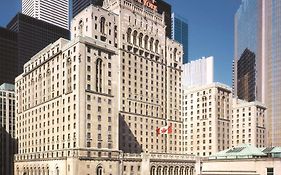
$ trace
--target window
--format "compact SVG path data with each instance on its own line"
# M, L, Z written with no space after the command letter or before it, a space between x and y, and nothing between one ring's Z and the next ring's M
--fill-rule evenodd
M102 175L103 173L103 168L100 166L98 166L97 169L97 175Z
M103 34L105 34L105 18L103 17L101 17L100 24L100 32Z
M101 59L97 59L96 64L96 91L98 92L102 92L102 61Z
M131 43L131 37L132 29L130 27L127 32L127 42L130 43Z
M274 168L267 168L267 175L274 175Z

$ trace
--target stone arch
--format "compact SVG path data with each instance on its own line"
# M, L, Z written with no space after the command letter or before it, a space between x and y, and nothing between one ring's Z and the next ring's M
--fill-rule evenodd
M105 25L106 21L104 17L101 17L100 20L100 32L103 34L105 34Z
M156 40L154 44L155 46L154 45L155 51L155 53L159 53L159 40Z
M130 43L131 43L131 41L132 29L130 28L128 28L127 33L127 42Z
M174 175L178 175L179 167L177 165L174 169Z
M191 167L190 170L189 174L190 173L189 175L194 175L194 167Z
M103 169L102 165L98 165L96 169L96 174L99 175L103 175Z
M148 39L150 38L146 35L144 38L144 48L147 49L148 49Z
M164 175L168 175L168 167L166 166L164 166L162 170L162 174Z
M188 165L185 169L185 175L189 175L189 168Z
M182 166L181 165L179 173L180 172L179 174L181 175L184 175L184 167Z
M156 175L162 175L162 167L160 166L158 166L156 171Z
M173 54L174 60L177 60L177 48L174 48Z
M169 166L168 175L173 175L173 169L174 169L172 165L170 168Z
M140 33L139 36L139 40L138 38L139 42L138 44L140 48L141 47L143 46L143 35L144 37L143 33Z
M151 37L149 42L150 48L149 47L150 51L153 51L154 43L154 39L155 38Z
M137 45L137 36L138 34L136 30L135 30L132 35L133 37L133 44L136 45Z
M153 165L150 170L150 175L156 175L155 170L156 172L156 167Z

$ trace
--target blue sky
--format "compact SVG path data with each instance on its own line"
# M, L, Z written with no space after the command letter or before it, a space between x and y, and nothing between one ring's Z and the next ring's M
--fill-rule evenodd
M182 16L188 20L189 28L189 56L190 60L198 59L203 56L215 56L215 80L227 84L231 86L232 76L232 64L234 45L234 15L239 7L241 0L168 0L166 1L173 5L173 10L178 14ZM21 10L20 0L0 0L0 26L5 26L8 22L17 12Z

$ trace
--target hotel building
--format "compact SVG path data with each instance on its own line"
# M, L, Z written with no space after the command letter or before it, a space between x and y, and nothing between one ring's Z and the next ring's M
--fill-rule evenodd
M191 155L183 155L182 144L182 129L181 106L182 94L181 87L182 65L182 46L178 43L167 38L165 32L164 15L157 13L156 6L151 1L148 8L138 1L130 0L111 0L105 2L103 7L89 6L77 15L71 22L72 40L59 39L42 50L34 56L25 64L23 73L16 78L16 135L19 140L19 153L15 158L15 174L41 173L50 174L84 174L88 175L143 174L194 174L195 157ZM166 126L172 126L172 134L157 134L156 129Z

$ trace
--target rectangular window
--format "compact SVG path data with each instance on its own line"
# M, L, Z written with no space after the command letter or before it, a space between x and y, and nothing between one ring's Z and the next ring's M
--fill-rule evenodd
M267 168L267 175L274 175L274 168Z

